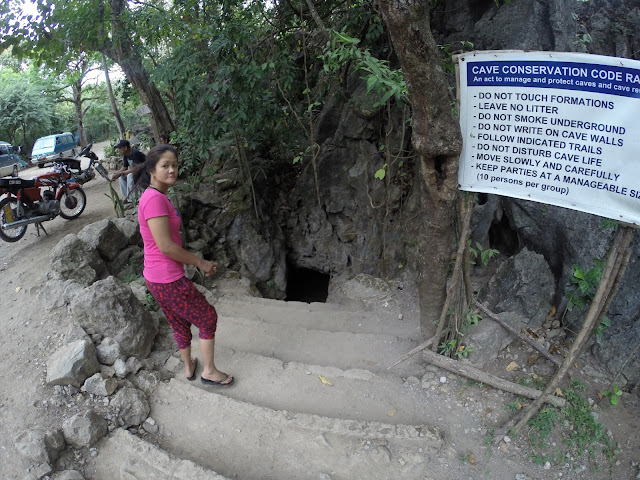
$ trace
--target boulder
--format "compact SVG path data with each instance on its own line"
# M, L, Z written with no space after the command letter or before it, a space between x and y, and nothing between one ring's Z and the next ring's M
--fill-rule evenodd
M511 334L504 328L490 319L485 318L467 332L464 343L472 349L468 357L471 363L477 366L482 367L489 364L496 359L500 351L505 348L515 340L515 336ZM526 318L519 314L514 312L504 312L497 315L500 319L518 331L526 324Z
M50 254L51 267L53 271L58 273L65 279L73 280L83 285L91 285L106 268L104 263L96 251L75 235L69 234L64 237L53 249Z
M96 348L97 358L100 363L104 365L113 365L117 359L121 357L120 347L117 341L109 337L105 337L100 344Z
M20 433L15 440L15 445L19 453L32 462L43 462L49 464L53 463L58 459L60 452L65 448L65 441L61 430L47 431L40 428L36 428Z
M44 305L47 311L51 311L57 308L61 308L67 306L73 297L83 289L84 285L78 283L74 280L66 280L59 278L50 278L44 285L37 295L38 304Z
M100 334L104 337L109 337L119 344L121 353L126 356L132 356L146 357L150 352L158 327L152 316L144 308L127 285L113 277L96 282L79 295L75 297L69 306L69 310L74 319L90 334Z
M82 391L94 395L105 397L111 395L117 389L118 383L116 379L108 377L106 378L99 372L87 379L82 387Z
M126 217L113 219L113 222L115 225L121 232L123 234L129 245L140 245L142 241L136 216L128 216Z
M111 402L111 406L118 409L117 419L120 426L126 428L133 426L141 425L149 415L150 407L145 394L141 391L132 387L124 387L116 394Z
M520 314L529 328L536 329L540 327L545 319L551 307L555 292L555 280L543 256L529 250L525 248L518 254L508 259L497 268L495 273L486 286L482 288L478 295L479 301L487 303L489 309L496 313L513 312Z
M101 438L105 436L108 432L108 425L106 420L94 410L89 410L82 414L78 414L64 421L63 426L63 434L67 443L77 448L89 447L96 443Z
M128 240L119 228L109 219L105 219L87 225L77 234L78 238L82 240L98 252L101 257L107 261L113 260L128 243Z
M95 348L92 342L85 340L77 340L73 342L65 345L56 351L47 361L47 376L46 380L48 385L70 385L79 388L87 378L98 372L100 368L96 356Z
M153 371L144 370L139 372L136 376L131 379L135 386L148 395L149 395L154 391L160 382L161 376L159 372Z

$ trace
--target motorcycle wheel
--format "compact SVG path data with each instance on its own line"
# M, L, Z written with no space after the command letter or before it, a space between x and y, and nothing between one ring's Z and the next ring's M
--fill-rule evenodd
M65 189L59 198L60 204L60 216L65 219L70 220L77 218L84 210L86 206L86 195L82 188L78 188L73 190Z
M5 228L1 226L7 222L5 208L11 209L11 215L14 216L17 205L17 199L13 197L7 197L0 201L0 238L7 242L15 242L21 239L26 234L27 225L19 226L21 227Z

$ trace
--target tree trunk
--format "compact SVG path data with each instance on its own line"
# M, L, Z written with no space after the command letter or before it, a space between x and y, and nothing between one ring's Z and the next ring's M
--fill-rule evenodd
M424 228L419 240L420 258L420 282L419 287L422 331L424 335L432 332L434 321L439 318L446 296L446 283L452 254L455 247L455 229L458 161L462 143L458 121L452 112L445 75L443 70L441 53L434 40L430 30L428 2L413 0L401 2L397 0L376 0L377 7L387 28L405 77L412 105L413 119L413 130L412 143L420 158L423 193Z
M109 70L107 64L106 57L104 53L102 53L103 67L104 70L107 89L114 117L118 130L119 134L119 138L125 138L125 130L123 122L119 112L115 98L110 80L109 74Z
M155 85L151 82L139 56L129 35L125 30L127 26L123 19L124 15L121 15L126 5L126 0L111 0L111 21L112 45L104 53L118 63L126 76L139 95L142 101L147 104L151 111L151 125L156 141L159 141L161 134L173 131L175 127L164 102Z
M81 79L72 84L73 99L73 103L75 108L79 138L78 142L82 147L86 146L87 142L84 127L84 112L82 106L82 86Z

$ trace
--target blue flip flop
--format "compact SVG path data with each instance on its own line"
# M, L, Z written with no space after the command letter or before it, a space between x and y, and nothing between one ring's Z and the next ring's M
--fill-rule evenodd
M231 385L234 381L234 377L231 377L228 375L224 375L226 376L219 381L215 381L207 379L201 377L201 382L206 385L222 386L225 387ZM222 383L229 379L230 377L231 379L232 380L227 383Z

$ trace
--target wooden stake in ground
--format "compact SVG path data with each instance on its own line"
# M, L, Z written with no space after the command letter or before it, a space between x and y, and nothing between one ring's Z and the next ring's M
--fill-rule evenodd
M516 421L517 417L507 424L496 438L499 442L505 434L510 431L517 433L539 409L563 378L585 345L602 314L603 307L609 303L608 299L615 295L613 287L619 285L618 278L624 274L626 253L633 238L634 231L628 227L619 227L598 287L582 327L561 366L556 374L549 382L542 393L522 415L520 419L511 430L511 425Z

